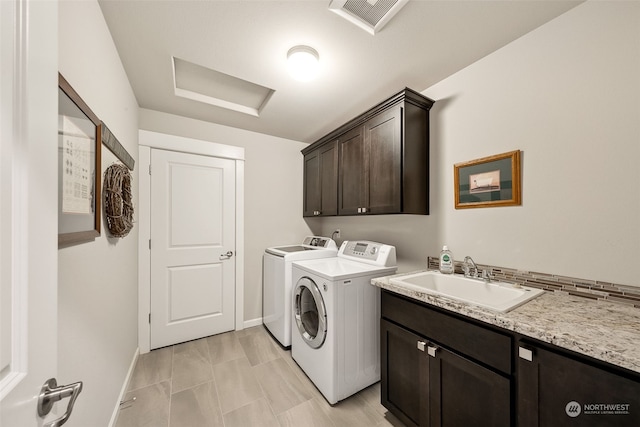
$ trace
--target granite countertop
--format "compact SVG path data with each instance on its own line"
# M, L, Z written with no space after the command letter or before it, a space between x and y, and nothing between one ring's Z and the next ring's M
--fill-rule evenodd
M557 292L546 291L535 299L507 313L501 313L470 304L405 288L390 283L388 279L416 273L412 272L372 279L373 285L447 310L456 313L570 350L640 373L640 309L627 305L589 299Z

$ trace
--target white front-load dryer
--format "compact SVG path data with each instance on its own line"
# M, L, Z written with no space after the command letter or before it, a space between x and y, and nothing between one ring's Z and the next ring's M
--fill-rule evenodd
M371 242L358 242L359 253L366 249L366 257L355 255L356 242L344 242L338 253L339 257L293 262L292 278L294 284L292 304L292 328L291 351L292 357L316 386L330 404L334 404L380 380L379 328L380 310L380 289L370 284L372 278L395 274L395 248Z

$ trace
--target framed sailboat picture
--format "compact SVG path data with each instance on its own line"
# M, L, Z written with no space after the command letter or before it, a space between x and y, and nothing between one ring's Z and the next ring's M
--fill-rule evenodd
M457 164L454 164L455 209L459 209L506 206L521 205L521 183L520 170L521 152L518 150Z

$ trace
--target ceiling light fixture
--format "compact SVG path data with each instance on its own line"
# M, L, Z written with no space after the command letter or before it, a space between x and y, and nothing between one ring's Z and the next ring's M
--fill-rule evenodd
M291 76L300 81L308 81L314 78L318 74L319 68L319 56L316 50L308 46L302 45L291 47L287 54L288 68Z

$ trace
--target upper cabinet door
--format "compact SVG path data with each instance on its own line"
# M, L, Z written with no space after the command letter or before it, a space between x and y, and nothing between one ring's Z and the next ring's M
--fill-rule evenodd
M339 202L338 213L341 215L350 215L362 213L362 209L366 207L365 194L365 176L367 169L365 162L365 142L363 132L363 127L359 126L340 137L338 141L340 162L339 173Z
M320 165L319 177L320 185L320 215L325 216L334 216L338 214L338 143L335 141L319 149Z
M334 141L304 155L304 199L303 216L307 217L314 216L335 216L338 212L337 207L338 199L337 195L338 175L338 156L337 141Z
M320 209L321 192L320 183L320 161L319 150L316 150L309 153L304 156L304 191L303 198L304 202L303 209L303 216L307 217L319 215Z
M364 128L365 152L365 205L368 213L376 214L393 213L398 213L402 211L402 183L401 178L402 170L401 147L401 139L402 107L398 105L393 108L374 117L365 123Z

